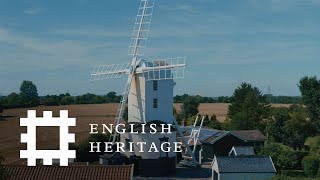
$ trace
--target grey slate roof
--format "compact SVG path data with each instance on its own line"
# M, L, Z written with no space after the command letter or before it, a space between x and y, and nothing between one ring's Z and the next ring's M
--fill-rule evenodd
M244 155L255 155L255 153L253 149L253 147L247 146L249 147L243 146L234 146L231 151L232 151L234 150L237 156Z
M232 134L247 141L265 141L267 138L258 130L238 130L234 131L231 131L231 135Z
M270 157L260 156L247 156L243 157L239 156L235 157L223 156L216 156L216 158L217 162L219 170L220 173L276 173L276 170Z

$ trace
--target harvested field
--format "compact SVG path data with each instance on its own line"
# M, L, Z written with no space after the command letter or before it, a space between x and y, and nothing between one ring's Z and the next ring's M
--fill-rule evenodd
M226 118L228 110L229 103L201 103L199 109L199 113L202 115L206 115L211 116L214 114L216 115L218 120L221 122L223 122ZM272 104L272 107L288 107L291 105L289 104ZM174 106L179 112L180 110L181 104L175 104Z
M118 104L96 104L92 105L81 105L59 106L46 107L42 106L35 108L22 108L5 110L0 116L0 155L3 156L8 164L21 164L26 161L19 159L19 151L27 148L25 144L20 143L20 133L26 133L26 127L20 127L19 118L27 117L27 110L32 109L37 110L37 116L42 116L42 111L53 111L53 116L59 116L59 110L69 110L69 117L73 117L77 118L77 127L71 127L69 131L76 134L76 142L79 143L88 137L90 128L88 124L93 123L99 124L106 123L104 124L114 123L114 120L118 106ZM59 139L57 133L57 129L50 127L43 127L41 128L37 128L37 148L41 149L45 148L52 149L56 149ZM199 109L200 113L209 115L216 114L218 118L218 120L223 121L227 115L228 104L218 103L216 104L201 104ZM175 104L175 108L180 109L180 104ZM286 107L290 105L282 105L276 104L277 107L283 106Z

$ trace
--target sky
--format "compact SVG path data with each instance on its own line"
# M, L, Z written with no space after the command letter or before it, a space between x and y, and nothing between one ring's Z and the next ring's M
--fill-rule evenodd
M174 94L197 94L211 97L232 95L235 88L243 82L251 83L259 88L263 93L267 93L270 86L273 95L287 95L291 96L300 95L299 89L297 85L303 76L320 76L320 0L164 0L156 0L154 12L147 47L145 51L145 59L151 59L157 57L166 58L182 56L187 56L185 78L178 80L174 90ZM56 94L69 92L72 96L87 93L105 94L110 91L115 91L120 94L124 89L126 77L115 79L89 82L91 69L96 65L107 64L118 64L131 62L131 58L128 54L128 48L133 27L140 1L136 0L57 0L53 1L23 0L0 0L0 95L6 95L12 92L18 92L22 80L31 80L37 85L39 95Z

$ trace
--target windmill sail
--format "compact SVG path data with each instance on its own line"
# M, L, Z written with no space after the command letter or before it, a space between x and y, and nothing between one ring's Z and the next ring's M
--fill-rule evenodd
M154 5L154 0L141 0L140 6L139 8L137 17L135 22L133 31L129 48L129 50L128 54L134 56L134 57L138 56L142 56L144 55L143 50L146 46L152 17Z
M90 80L94 81L95 80L101 80L105 79L116 78L120 77L124 74L128 73L128 70L130 66L129 64L114 64L112 65L102 65L94 67L93 71L92 72Z
M138 11L137 17L135 22L133 31L129 48L129 55L132 55L133 57L131 65L129 72L128 80L120 103L116 119L116 124L122 123L121 122L124 113L125 107L127 103L128 96L132 82L133 77L136 72L138 60L138 56L143 56L143 53L142 48L145 48L147 41L150 26L151 22L154 4L154 0L141 0L140 5ZM112 142L115 143L118 134L114 133Z
M146 81L157 80L176 79L180 78L184 78L184 72L186 64L185 63L185 57L178 57L176 58L162 59L158 59L151 62L148 61L144 62L145 66L137 69L135 73L142 73Z

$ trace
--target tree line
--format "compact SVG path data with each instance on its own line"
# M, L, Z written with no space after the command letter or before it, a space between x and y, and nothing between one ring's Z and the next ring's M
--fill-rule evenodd
M7 96L0 96L0 113L4 109L12 108L29 107L34 107L39 105L54 106L62 105L81 104L91 104L114 103L118 103L121 99L121 95L119 95L115 92L110 92L104 95L99 95L88 93L82 95L76 96L71 96L68 92L64 94L56 95L39 96L36 85L31 81L23 81L20 87L19 93L13 92ZM194 99L200 103L229 103L232 101L232 97L227 96L213 97L208 97L196 95L196 96L185 94L181 95L177 95L173 98L175 103L182 103L190 99ZM272 103L295 104L302 104L302 97L296 96L278 96L266 95L268 102Z
M2 112L2 109L18 108L23 107L35 107L39 105L52 106L64 105L79 104L91 104L112 103L119 103L122 97L115 92L110 92L105 95L96 95L91 93L87 93L79 96L72 96L68 93L57 95L39 96L36 85L31 81L23 81L20 87L19 93L13 92L7 96L0 97L0 112Z
M201 103L229 103L232 101L232 97L230 96L209 97L204 96L196 95L195 96L187 94L182 94L184 95L176 95L174 98L174 102L177 103L181 103L185 101L187 99L192 98L190 97L197 99L198 102ZM271 103L284 104L301 104L302 102L302 97L300 96L274 96L271 94L265 94L267 102Z

